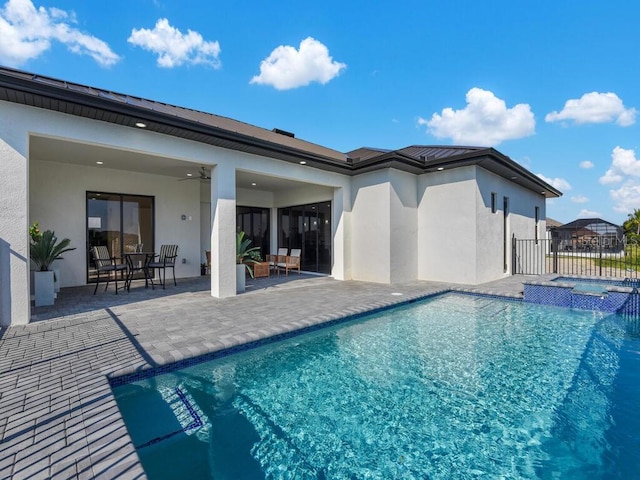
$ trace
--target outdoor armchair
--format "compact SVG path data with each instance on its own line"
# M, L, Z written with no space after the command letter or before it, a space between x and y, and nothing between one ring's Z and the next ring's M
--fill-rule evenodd
M160 269L162 275L158 275L164 290L165 287L166 273L166 269L172 269L174 285L177 285L175 275L175 266L178 249L178 245L162 245L159 254L153 257L155 258L147 264L147 269ZM154 288L153 276L150 275L150 277L153 290Z
M290 255L284 257L284 263L278 262L278 269L284 269L287 276L290 270L297 270L298 274L300 274L301 257L301 249L291 249Z
M118 294L118 273L122 275L127 274L128 279L128 268L126 263L118 262L118 258L110 255L107 246L95 246L91 249L97 273L96 285L94 291L94 295L96 294L99 282L106 280L105 292L107 289L111 279L111 274L113 273L115 284L115 293ZM125 278L121 279L125 282L125 287L127 287L127 282ZM101 274L104 275L101 279Z

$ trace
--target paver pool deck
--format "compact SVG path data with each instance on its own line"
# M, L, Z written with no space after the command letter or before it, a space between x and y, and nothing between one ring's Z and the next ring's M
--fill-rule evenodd
M251 281L247 293L226 299L211 298L208 278L179 279L178 286L168 285L166 290L145 288L143 284L134 285L130 291L114 295L113 288L93 296L93 286L63 289L54 307L34 309L32 324L0 328L0 478L146 478L111 391L108 378L164 365L337 319L449 290L460 290L521 298L523 276L515 276L473 287L431 282L416 282L388 285L351 281L337 281L327 277L293 275L289 278Z

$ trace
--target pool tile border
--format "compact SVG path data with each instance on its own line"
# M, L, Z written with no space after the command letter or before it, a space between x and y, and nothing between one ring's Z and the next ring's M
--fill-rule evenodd
M355 320L384 311L402 307L414 303L450 293L468 293L451 289L443 289L443 290L416 296L372 308L367 310L361 309L351 314L334 316L329 314L327 320L261 338L218 350L187 358L180 359L176 361L154 367L148 367L134 372L108 376L107 379L112 389L128 384L204 363L270 344L279 342L305 334ZM481 296L481 293L471 294ZM504 298L496 295L495 298Z

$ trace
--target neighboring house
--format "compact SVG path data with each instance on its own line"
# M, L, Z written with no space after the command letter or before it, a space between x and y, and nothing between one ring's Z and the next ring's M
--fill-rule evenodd
M63 287L88 284L94 275L88 247L95 244L107 245L114 255L141 247L147 252L167 243L180 245L176 277L198 276L205 250L212 250L211 294L219 298L235 295L235 231L242 228L266 254L282 247L303 249L303 269L329 273L337 279L392 283L421 279L475 285L511 274L511 237L531 238L533 232L544 231L545 198L561 196L560 192L503 154L491 148L414 146L392 151L362 148L346 154L296 138L293 134L278 129L267 130L227 118L0 67L0 325L26 323L30 319L28 226L35 220L61 237L68 237L77 249L66 254L59 264Z
M582 218L554 228L551 232L552 238L557 238L558 242L558 251L571 252L579 252L602 251L613 253L618 253L624 248L624 233L622 227L602 219L598 218Z

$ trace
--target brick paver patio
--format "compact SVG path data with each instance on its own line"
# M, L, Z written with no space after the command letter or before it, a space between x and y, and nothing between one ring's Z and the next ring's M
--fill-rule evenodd
M247 293L224 300L210 297L208 278L180 279L178 285L156 290L145 289L143 283L134 284L130 293L99 290L97 295L92 295L93 287L64 288L54 307L35 309L31 324L0 329L0 478L146 478L110 390L107 378L146 369L229 348L237 345L406 301L449 289L444 283L414 282L393 286L350 281L342 282L326 277L292 275L286 278L249 281ZM500 295L521 296L523 277L510 278L466 290Z

